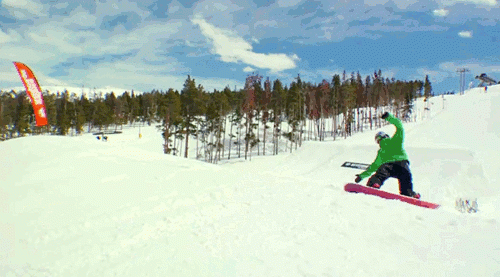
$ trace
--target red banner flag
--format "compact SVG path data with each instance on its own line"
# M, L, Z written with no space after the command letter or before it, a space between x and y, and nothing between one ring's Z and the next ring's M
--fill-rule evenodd
M19 74L29 96L33 107L36 119L36 126L42 126L47 125L47 121L46 110L42 94L41 89L36 78L31 70L25 64L17 62L13 62Z

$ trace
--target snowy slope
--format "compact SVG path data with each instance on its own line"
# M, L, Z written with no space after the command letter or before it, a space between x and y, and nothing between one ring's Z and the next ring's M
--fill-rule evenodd
M491 86L486 94L480 89L473 89L465 94L433 98L432 114L427 119L406 124L406 144L414 177L415 189L423 195L423 199L441 204L442 208L431 210L372 196L346 193L342 185L352 181L359 170L339 167L345 161L370 162L375 158L377 146L373 141L374 130L357 134L347 140L308 142L291 154L251 158L251 162L233 162L217 165L162 154L161 137L153 127L142 129L143 137L139 140L137 129L126 129L122 135L111 136L107 143L97 141L91 134L78 137L37 136L11 140L0 143L0 276L185 276L500 276L499 199L498 173L500 150L500 86ZM455 199L460 198L478 198L479 213L463 214L455 210ZM382 189L397 193L397 182L390 179ZM392 133L395 127L387 126L383 130Z

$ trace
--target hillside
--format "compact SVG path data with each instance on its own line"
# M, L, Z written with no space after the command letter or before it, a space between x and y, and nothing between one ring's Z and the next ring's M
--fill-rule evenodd
M406 125L406 147L410 158L415 190L421 193L424 200L442 204L438 210L431 210L371 196L345 193L343 184L353 181L358 170L339 167L345 161L371 163L378 148L373 139L376 130L356 134L351 138L322 142L308 141L298 150L276 156L253 156L251 162L237 159L217 165L162 154L162 138L154 127L142 128L143 137L139 139L137 129L131 128L105 142L99 141L90 134L77 137L37 136L9 140L0 144L0 276L314 276L500 276L500 213L498 176L500 149L500 85L489 87L487 94L480 88L470 90L464 95L450 95L432 98L432 114ZM461 213L454 208L457 198L478 199L478 213ZM382 189L397 193L397 181L389 180ZM392 135L395 127L386 125L383 129Z

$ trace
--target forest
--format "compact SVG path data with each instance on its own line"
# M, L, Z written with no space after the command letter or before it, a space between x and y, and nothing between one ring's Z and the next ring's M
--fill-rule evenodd
M43 94L49 125L36 127L30 100L25 91L0 91L0 141L31 135L78 135L94 132L119 132L123 126L141 124L157 127L163 138L163 153L188 157L191 137L201 143L202 147L197 148L197 158L213 163L233 157L243 157L247 159L253 149L257 149L257 155L277 155L284 137L289 151L300 146L304 140L316 140L323 141L327 138L349 137L355 132L363 132L363 126L369 126L370 130L383 126L379 116L382 110L391 112L406 122L412 120L413 104L416 98L433 96L431 84L427 75L425 80L402 81L383 77L380 69L364 78L359 73L333 75L331 82L324 80L320 83L303 82L299 74L289 86L278 79L272 81L254 73L247 77L244 88L236 90L226 87L222 90L207 91L188 75L180 92L171 88L165 91L156 89L138 94L126 91L117 96L114 92L104 94L95 92L89 98L85 93L78 95L74 92L65 91L54 93L45 90ZM231 157L231 148L236 152Z

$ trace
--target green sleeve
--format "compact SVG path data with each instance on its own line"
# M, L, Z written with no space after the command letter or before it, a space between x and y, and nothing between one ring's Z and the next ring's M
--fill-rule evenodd
M385 120L392 124L396 127L396 131L392 138L393 141L400 141L402 142L404 138L404 129L401 120L395 117L391 114L389 114L389 116Z
M380 157L380 151L379 151L376 158L372 164L362 173L359 176L363 179L372 175L382 164L382 160Z

